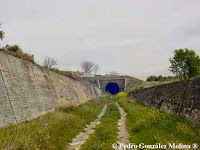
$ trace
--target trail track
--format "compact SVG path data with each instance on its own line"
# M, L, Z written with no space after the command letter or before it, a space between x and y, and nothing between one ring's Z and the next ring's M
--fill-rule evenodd
M87 126L88 127L84 129L84 132L80 132L72 141L66 149L67 150L76 150L80 149L81 145L84 144L89 137L90 134L94 133L95 129L95 128L99 123L100 125L100 120L105 113L107 106L106 104L102 110L102 112L98 115L97 119L92 122L91 124Z

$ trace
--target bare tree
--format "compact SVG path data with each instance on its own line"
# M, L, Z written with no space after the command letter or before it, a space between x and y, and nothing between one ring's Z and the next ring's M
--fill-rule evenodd
M113 71L109 73L111 74L109 75L114 76L119 76L119 73L115 71Z
M93 68L94 74L96 75L99 70L99 65L95 64Z
M83 61L81 64L81 66L82 70L86 73L91 73L94 69L95 64L93 62L89 61Z
M43 66L49 69L56 65L57 65L57 60L56 60L53 58L48 56L48 57L45 58L43 62Z

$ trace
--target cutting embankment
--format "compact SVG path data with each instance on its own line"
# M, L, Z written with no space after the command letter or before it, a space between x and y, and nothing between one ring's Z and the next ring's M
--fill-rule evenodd
M33 119L50 111L55 111L61 104L70 105L76 105L84 103L89 100L99 97L101 95L101 91L96 85L72 79L68 77L58 73L53 72L48 69L29 62L4 53L0 52L0 127L6 126L10 124L19 123L29 120Z
M128 142L138 144L142 143L147 144L154 144L159 143L163 144L174 143L178 144L181 143L190 145L194 143L199 144L200 138L200 128L198 125L194 125L182 118L178 116L160 111L156 109L145 106L127 97L120 97L121 93L116 96L109 96L103 97L99 100L92 100L78 106L64 107L54 112L50 112L47 114L32 120L15 125L11 125L0 129L0 149L65 149L70 146L71 143L76 145L76 137L82 134L81 139L83 141L79 146L80 150L105 149L113 149L113 143L122 144L128 144ZM116 105L116 101L118 102L121 107ZM120 145L114 145L117 149ZM89 126L94 123L95 121L95 126ZM105 103L107 107L105 110Z

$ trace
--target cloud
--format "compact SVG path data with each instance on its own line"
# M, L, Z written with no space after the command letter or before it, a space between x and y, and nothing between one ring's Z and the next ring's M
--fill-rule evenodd
M143 79L151 75L172 75L168 70L169 63L168 58L172 56L174 49L185 48L194 49L200 56L200 47L199 43L200 39L200 20L200 1L196 0L191 1L183 0L170 0L166 1L154 0L103 0L99 1L89 0L78 0L74 1L60 0L57 1L53 0L36 0L32 1L22 0L15 1L9 0L1 0L0 11L0 21L5 32L6 36L2 44L17 44L28 53L34 54L37 62L41 63L43 58L47 56L55 57L58 61L58 68L70 69L69 64L79 65L84 60L91 60L98 64L101 68L101 73L108 73L115 70L122 74L128 74Z
M130 39L118 41L113 41L115 40L111 41L100 40L90 39L86 39L80 44L80 48L83 49L88 49L103 48L111 47L124 46L132 46L138 44L140 44L142 41L138 39Z

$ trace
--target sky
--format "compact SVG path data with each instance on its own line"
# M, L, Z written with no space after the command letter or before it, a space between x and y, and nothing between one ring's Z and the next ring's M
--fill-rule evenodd
M186 48L195 50L198 55L200 55L200 0L33 0L0 0L0 22L5 33L5 38L2 42L3 47L7 44L12 45L17 44L27 53L34 54L37 63L42 64L45 57L50 56L55 58L58 62L57 68L67 70L81 70L78 66L83 61L88 60L92 61L100 66L99 74L106 74L112 71L115 71L123 75L130 75L144 80L151 75L161 75L165 76L172 75L168 69L170 65L169 58L173 56L174 49Z

